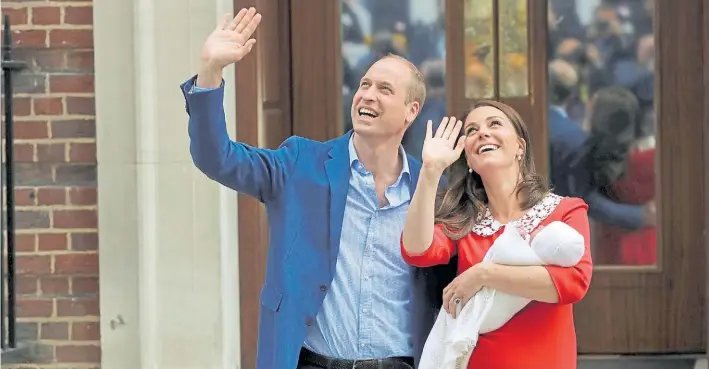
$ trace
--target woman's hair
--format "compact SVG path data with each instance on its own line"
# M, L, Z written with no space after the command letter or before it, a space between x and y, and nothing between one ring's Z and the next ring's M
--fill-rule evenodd
M636 97L627 89L617 86L612 86L600 89L595 95L592 110L590 114L590 133L584 148L586 156L586 167L591 175L592 184L597 188L604 189L620 178L625 172L627 165L627 159L632 146L637 137L637 131L639 127L640 115L640 108Z
M488 202L488 198L480 175L475 172L470 173L466 158L465 150L460 156L447 170L447 187L438 194L435 222L443 225L443 231L449 238L457 240L469 234ZM543 199L549 191L545 181L535 173L530 136L526 125L516 111L507 105L497 101L487 100L477 101L471 110L481 107L489 106L500 110L511 122L518 136L524 140L526 144L522 160L519 161L521 180L516 187L516 194L524 210L531 208ZM467 117L469 112L463 116Z

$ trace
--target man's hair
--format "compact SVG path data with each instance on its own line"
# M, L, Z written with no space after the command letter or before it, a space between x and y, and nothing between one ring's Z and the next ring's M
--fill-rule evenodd
M566 61L559 59L554 59L549 65L549 102L553 105L557 105L557 106L566 104L573 94L577 83L578 83L578 75L571 65Z
M426 87L424 75L414 64L405 58L395 54L390 53L378 60L391 59L395 59L401 61L407 65L411 73L411 80L410 80L405 101L407 103L418 102L422 107L426 98Z

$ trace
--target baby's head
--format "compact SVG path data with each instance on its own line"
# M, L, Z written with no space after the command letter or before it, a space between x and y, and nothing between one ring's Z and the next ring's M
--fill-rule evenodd
M585 251L585 241L582 235L574 229L565 223L558 221L554 221L540 230L532 239L531 246L537 255L547 264L565 267L571 267L577 264L583 256Z

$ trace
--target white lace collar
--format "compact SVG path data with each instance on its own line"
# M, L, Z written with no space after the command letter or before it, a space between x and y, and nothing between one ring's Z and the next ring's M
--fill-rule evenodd
M561 201L562 197L553 193L549 193L545 198L530 209L520 218L509 223L516 224L520 231L529 234L545 219L553 212ZM473 227L472 232L480 236L488 237L494 234L504 225L493 218L489 208L485 207L483 211L479 214Z

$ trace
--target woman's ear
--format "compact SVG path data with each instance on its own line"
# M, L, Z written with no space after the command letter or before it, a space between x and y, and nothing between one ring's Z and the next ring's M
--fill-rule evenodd
M526 141L521 137L518 138L519 146L518 156L524 156L526 152Z

